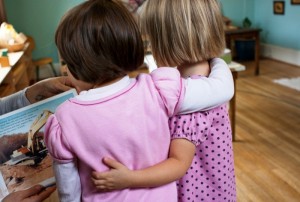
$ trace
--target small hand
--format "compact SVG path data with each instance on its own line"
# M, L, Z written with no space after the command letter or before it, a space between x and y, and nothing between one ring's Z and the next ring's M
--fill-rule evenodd
M93 183L97 189L104 192L109 191L124 189L129 187L130 185L131 175L132 177L133 172L127 168L127 167L115 160L107 158L104 158L102 162L112 169L108 170L110 171L102 172L95 172L97 171L92 172L92 179Z
M47 198L55 191L56 187L50 187L45 189L45 188L40 185L36 185L26 190L18 191L11 193L2 200L2 202L41 202L45 199Z

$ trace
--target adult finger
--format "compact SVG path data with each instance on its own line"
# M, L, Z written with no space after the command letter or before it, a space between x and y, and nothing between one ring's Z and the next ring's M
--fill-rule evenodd
M29 197L37 194L43 190L43 186L39 185L36 185L30 188L22 191L21 190L20 196L21 194L23 198L27 198Z
M50 187L49 187L41 191L38 195L33 196L28 200L31 202L40 202L49 197L56 189L56 187L54 186Z

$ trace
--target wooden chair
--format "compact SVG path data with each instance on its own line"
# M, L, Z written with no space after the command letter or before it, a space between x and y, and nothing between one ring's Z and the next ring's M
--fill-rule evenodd
M40 68L48 66L51 68L54 77L58 76L55 70L53 63L53 59L50 57L42 57L44 58L35 59L37 60L32 60L33 65L35 68L35 72L36 76L35 77L35 81L39 81L40 80L39 75L40 77L39 72ZM35 43L34 39L30 36L27 36L27 41L31 42L30 43L30 48L32 51L35 47Z

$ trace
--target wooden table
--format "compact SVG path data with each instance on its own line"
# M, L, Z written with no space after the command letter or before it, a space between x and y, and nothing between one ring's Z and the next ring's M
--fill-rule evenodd
M239 39L253 39L255 42L255 75L259 75L259 64L260 46L260 37L259 32L260 34L261 29L255 28L238 28L240 29L235 29L225 30L226 41L226 45L228 49L234 50L234 40Z
M232 73L234 82L234 95L232 99L230 101L230 107L229 109L231 121L232 135L232 140L235 141L236 134L235 134L236 110L236 81L238 77L238 72L243 71L246 69L245 66L239 63L233 61L227 65L229 66L229 67Z
M2 66L0 70L0 97L2 97L6 96L23 89L29 85L30 80L33 73L33 69L31 56L31 52L27 48L29 44L27 44L24 49L23 51L15 52L8 53L8 56L9 62L8 66Z

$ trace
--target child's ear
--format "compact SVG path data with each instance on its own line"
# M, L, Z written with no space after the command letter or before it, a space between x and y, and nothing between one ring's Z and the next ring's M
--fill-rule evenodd
M61 75L64 76L68 76L68 74L67 70L68 72L67 68L68 68L65 62L63 66L62 64L60 71L61 71Z

